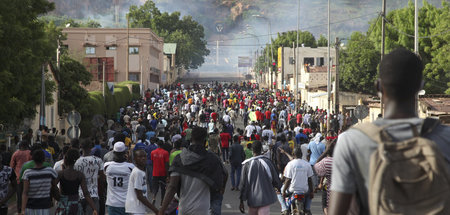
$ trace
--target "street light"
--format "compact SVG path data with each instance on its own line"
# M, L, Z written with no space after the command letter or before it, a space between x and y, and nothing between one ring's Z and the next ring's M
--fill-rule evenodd
M260 18L261 18L267 21L268 23L268 36L269 44L271 55L271 62L273 62L273 55L272 44L271 39L272 41L271 32L271 24L270 20L266 17L258 14L259 15L253 15L253 17ZM273 73L273 72L273 70L271 75L270 73L270 81L271 81L270 85L273 90ZM267 65L267 69L269 72L269 62Z

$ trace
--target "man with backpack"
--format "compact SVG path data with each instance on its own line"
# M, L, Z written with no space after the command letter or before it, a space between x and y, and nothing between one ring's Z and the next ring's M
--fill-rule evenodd
M350 211L365 214L449 214L450 200L450 143L450 127L441 125L437 120L428 119L424 120L417 117L416 108L416 96L423 84L422 77L423 63L419 56L403 48L399 48L384 57L380 64L380 74L376 86L378 91L385 103L385 118L349 129L340 135L334 152L330 206L328 214L346 214Z

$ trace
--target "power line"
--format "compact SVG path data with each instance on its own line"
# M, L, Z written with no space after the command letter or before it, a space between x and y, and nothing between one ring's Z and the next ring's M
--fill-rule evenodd
M332 24L336 24L344 22L361 18L369 16L376 14L379 14L378 10L377 12L374 12L367 14L355 17L347 18L349 19L344 19L329 23ZM220 41L230 41L235 40L248 39L256 37L264 37L276 35L278 34L278 32L276 33L259 35L255 35L250 37L242 37L230 39L222 40ZM310 29L327 25L325 22L324 24L320 24L311 26L309 26L302 28L303 30ZM212 43L217 41L208 41L209 44L210 42ZM293 31L295 31L294 29Z
M416 36L407 33L401 30L392 23L386 18L384 17L383 19L392 27L398 32L404 35L409 37L413 38ZM450 32L450 29L446 29L448 30L445 30L439 33L433 35L427 36L423 36L417 38L432 38L438 36L439 36L448 32Z

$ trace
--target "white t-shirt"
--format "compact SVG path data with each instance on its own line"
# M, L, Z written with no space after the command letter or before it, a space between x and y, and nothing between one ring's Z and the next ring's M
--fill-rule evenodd
M284 176L291 179L291 183L289 188L289 192L300 193L304 193L308 192L308 178L313 176L313 172L310 163L305 161L301 159L294 159L289 162L285 167Z
M247 137L251 137L251 136L253 132L256 128L256 126L252 125L247 125L245 129L246 133L247 131L246 135Z
M272 138L274 134L272 130L268 129L266 129L262 131L262 137L263 137L267 136L268 138L268 144L271 144L272 142Z
M147 198L147 193L146 174L145 172L141 170L137 167L135 167L132 171L129 179L127 195L126 196L126 201L125 205L126 213L134 213L132 214L140 213L144 214L148 212L148 210L146 206L140 201L138 199L136 194L135 189L140 190L142 191L143 195L143 196Z
M116 207L125 207L126 198L127 194L128 186L130 175L135 166L131 163L126 162L118 163L113 161L105 163L104 167L106 170L107 184L108 182L107 193L107 198L106 205Z
M99 158L95 156L91 155L92 156L84 156L79 158L76 162L73 168L79 171L80 171L84 174L86 181L87 190L89 191L91 197L97 197L98 199L98 175L99 171L103 171L104 170L103 165L103 161ZM83 199L84 197L81 187L79 189L79 193L80 199Z
M224 115L223 117L223 121L226 122L230 122L231 118L229 115Z

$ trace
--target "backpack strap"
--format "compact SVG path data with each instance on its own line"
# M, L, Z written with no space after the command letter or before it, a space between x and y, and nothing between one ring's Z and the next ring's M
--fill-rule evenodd
M362 123L351 127L360 131L369 137L369 138L378 143L381 143L382 141L381 135L380 134L384 128L379 126L377 126L372 123Z
M430 118L426 118L423 123L420 133L420 136L424 136L430 133L431 133L432 130L439 125L440 125L440 121L438 119Z

